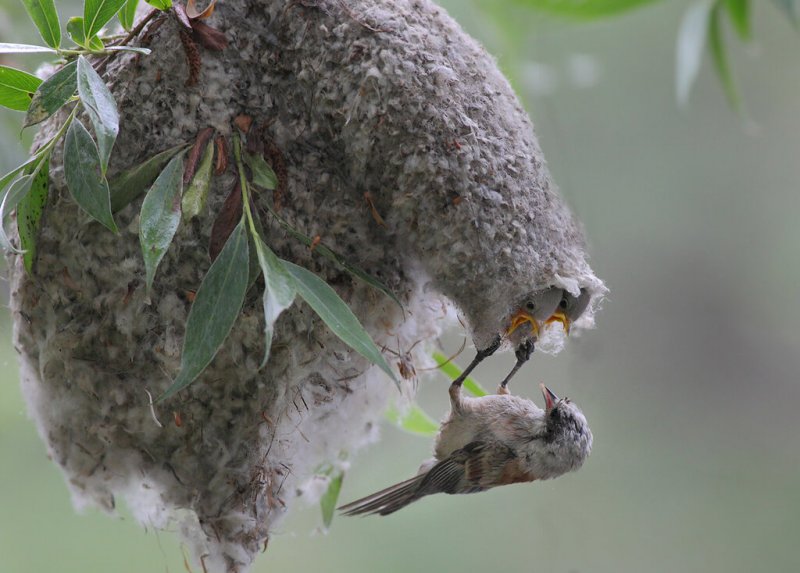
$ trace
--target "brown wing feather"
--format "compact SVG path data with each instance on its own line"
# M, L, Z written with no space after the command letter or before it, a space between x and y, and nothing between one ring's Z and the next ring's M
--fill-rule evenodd
M525 470L521 461L510 448L498 443L472 442L436 464L426 473L415 477L340 507L344 515L354 515L373 514L388 515L425 496L437 493L462 494L479 492L500 485L532 481L537 478Z
M490 443L484 445L479 454L470 458L466 464L466 477L468 482L481 490L488 489L492 487L525 481L532 481L533 475L524 470L522 461L513 450L500 443Z
M409 479L337 508L346 516L378 513L386 515L395 511L419 498L415 494L423 476L416 476Z
M508 461L503 465L498 479L496 485L507 485L517 483L530 482L536 480L537 478L533 473L525 469L522 462L519 458L515 458Z

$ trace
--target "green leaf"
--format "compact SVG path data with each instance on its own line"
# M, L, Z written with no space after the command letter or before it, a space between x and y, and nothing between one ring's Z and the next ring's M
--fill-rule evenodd
M146 0L148 4L160 10L165 11L169 10L172 6L172 0Z
M248 290L254 285L257 280L262 274L262 270L258 255L258 248L253 237L265 237L266 235L260 218L257 215L253 220L253 227L255 227L255 232L251 232L249 237L250 253L248 283ZM266 354L261 366L265 364L268 357ZM255 209L251 202L251 213ZM271 338L269 342L271 343Z
M31 102L32 96L42 82L39 78L21 70L4 66L0 66L0 105L18 111L23 111L27 110Z
M158 400L161 401L173 395L194 381L211 361L230 332L240 312L247 286L248 266L248 241L242 220L231 234L223 249L208 271L197 293L186 323L186 331L181 362L181 370L172 384Z
M130 32L133 28L135 21L135 15L139 0L127 0L123 8L118 15L121 24L126 31Z
M339 472L334 477L330 478L330 482L328 488L321 498L320 502L323 524L325 528L329 528L333 519L343 480L344 472Z
M517 0L517 4L563 17L582 20L594 19L611 16L653 3L657 0Z
M329 285L313 273L299 266L285 260L281 261L288 272L295 280L295 287L298 293L320 317L335 335L360 354L382 369L399 387L399 383L392 370L367 332L347 305Z
M387 296L392 300L404 311L404 307L400 301L390 289L380 281L358 267L350 263L343 257L322 243L314 246L314 252L323 256L334 262L336 265L372 287L378 290ZM293 227L275 211L271 207L267 206L271 214L278 222L282 227L294 237L310 247L314 244L314 240L307 236Z
M22 198L17 207L17 225L20 242L20 247L24 252L23 261L26 271L30 274L37 256L37 240L41 222L41 218L48 198L49 182L49 154L37 167L32 176L31 190Z
M92 122L97 139L102 174L105 175L112 148L119 130L119 116L114 98L103 81L91 65L83 56L79 56L77 67L77 83L79 96Z
M436 351L432 355L438 367L446 376L452 380L456 379L461 375L462 371L454 362L440 352ZM476 397L481 397L489 394L477 381L468 376L463 383L463 387Z
M13 247L5 231L5 222L7 218L29 191L34 179L30 174L35 173L41 162L49 158L49 149L54 140L58 138L58 133L53 138L43 145L36 154L0 178L0 192L10 183L12 184L0 200L0 248L18 253L23 252ZM24 171L23 175L14 181L18 174Z
M37 163L44 157L37 152L37 154L29 158L22 164L16 167L4 175L0 180L0 191L2 191L11 181L15 179L16 175L28 167ZM35 170L35 166L31 168Z
M48 160L53 147L64 135L68 127L73 123L74 111L73 112L50 139L40 146L36 153L22 164L14 168L0 179L0 192L15 179L19 173L24 171L26 175L24 175L12 183L10 188L3 196L0 206L0 248L20 253L22 252L12 246L4 229L5 219L29 191L34 178L26 174L36 173L37 169L43 161Z
M130 52L138 54L147 55L151 54L152 50L148 48L139 47L133 46L107 46L103 49L107 52Z
M107 181L101 172L100 159L97 148L89 133L83 125L77 120L72 122L67 132L64 147L64 171L68 188L74 199L82 209L113 232L117 232L117 228L112 216L110 202L110 194Z
M98 34L101 29L119 10L127 0L85 0L84 5L84 36L90 38Z
M34 45L10 43L0 43L0 54L5 53L56 53L56 50L48 47Z
M209 142L207 145L201 160L187 190L184 192L182 200L182 210L186 221L190 220L200 214L205 208L207 198L212 176L213 160L215 148L213 142Z
M347 271L370 286L378 290L387 296L398 305L401 310L405 312L404 308L401 302L389 288L377 279L366 272L359 267L351 264L345 259L325 246L321 244L320 254L336 262Z
M726 9L735 28L740 37L744 41L748 41L752 39L752 35L750 23L750 0L724 0Z
M104 46L101 40L96 35L91 37L87 40L84 29L84 19L80 17L73 17L68 20L66 28L70 37L76 44L89 50L102 50Z
M170 159L177 153L185 149L188 145L180 144L155 155L147 159L141 163L120 173L109 182L112 212L116 213L135 199L149 187L160 173Z
M51 116L74 96L77 89L77 63L73 61L67 64L41 83L33 96L24 121L23 127L28 127L36 124Z
M265 353L261 363L260 368L266 364L269 358L274 331L274 325L281 313L293 304L297 292L294 280L282 263L270 248L265 245L261 237L256 234L253 238L255 243L258 260L264 278L265 286L262 298L265 321Z
M36 26L42 38L49 47L53 48L59 48L61 40L61 32L59 18L53 0L22 0L23 5Z
M33 180L32 175L24 175L12 183L3 197L2 203L0 203L0 245L3 250L21 253L21 250L14 248L5 230L5 221L8 216L17 206L22 199L29 193Z
M425 437L431 437L437 435L439 428L439 424L424 412L417 404L412 404L409 410L404 415L396 407L392 406L384 413L387 420L407 432Z
M679 104L684 105L688 102L689 93L698 75L702 61L702 56L706 45L711 11L713 7L711 0L702 0L693 4L685 12L678 33L676 49L676 96Z
M709 23L709 45L712 57L712 62L720 80L729 103L735 111L740 112L740 101L739 96L728 61L727 55L722 35L721 23L722 21L722 7L718 5L713 11Z
M148 293L150 293L157 267L168 249L181 221L181 196L183 184L183 154L181 153L172 159L158 177L146 195L141 207L139 236L142 249L146 272L146 284Z
M267 190L271 190L275 189L278 183L277 176L261 155L245 153L244 158L245 162L251 170L253 175L252 183L259 187Z

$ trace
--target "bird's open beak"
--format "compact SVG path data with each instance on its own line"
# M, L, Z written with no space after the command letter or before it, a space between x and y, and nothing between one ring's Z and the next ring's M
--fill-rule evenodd
M565 315L563 311L557 310L551 317L546 320L545 324L550 324L555 322L559 322L561 323L566 334L569 335L571 323L570 319Z
M545 409L548 414L559 401L559 397L542 383L541 382L540 386L545 402Z
M518 310L512 317L511 323L506 333L508 336L518 328L526 323L530 323L533 334L538 337L540 328L538 322L533 317L533 316L523 310Z

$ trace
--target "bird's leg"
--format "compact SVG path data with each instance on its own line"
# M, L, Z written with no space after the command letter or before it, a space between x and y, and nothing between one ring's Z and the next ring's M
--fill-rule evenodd
M497 335L490 345L483 350L479 350L476 356L473 360L455 380L451 383L451 388L460 387L471 372L476 366L486 358L492 355L500 347L502 340L499 334Z
M509 391L507 387L510 380L525 363L529 360L535 349L535 346L533 341L529 339L519 345L515 352L517 362L510 372L498 387L497 394L504 395L509 394Z

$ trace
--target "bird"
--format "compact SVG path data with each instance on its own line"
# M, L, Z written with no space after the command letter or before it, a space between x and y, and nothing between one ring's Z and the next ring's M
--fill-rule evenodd
M541 294L547 294L546 304L540 304L540 312L535 313L535 320L532 315L530 319L535 335L522 339L516 347L515 354L517 360L514 366L498 387L497 394L503 394L508 392L507 388L510 381L523 365L529 360L535 349L535 344L541 328L556 323L561 323L565 333L569 335L571 325L581 316L588 307L591 299L591 295L586 288L580 289L578 296L572 295L569 291L553 287ZM513 315L509 335L518 324L524 324L524 314L519 311ZM559 301L551 307L553 293L557 293L560 297Z
M426 496L437 493L458 494L478 493L498 486L555 478L580 468L590 453L593 439L587 420L578 406L567 398L561 399L544 384L540 385L545 403L544 411L531 400L509 394L472 397L462 395L458 379L450 385L451 412L442 424L436 439L433 458L422 463L416 476L338 508L346 516L375 514L388 515Z
M483 349L477 351L476 356L461 374L462 379L466 378L478 364L496 352L505 342L517 348L515 352L518 358L517 365L501 384L499 393L505 393L507 383L525 361L529 359L535 348L534 344L539 335L541 329L553 316L564 296L562 288L554 287L532 291L513 307L513 310L506 321L507 326L503 332L495 333L494 337L489 345Z
M564 329L565 333L569 334L571 325L582 315L587 308L591 300L591 296L587 289L582 288L577 297L567 291L564 291L555 311L545 322L549 324L560 322Z
M517 348L529 340L535 340L546 321L551 320L564 298L564 290L554 286L541 290L532 292L521 301L511 316L506 333L510 343Z

